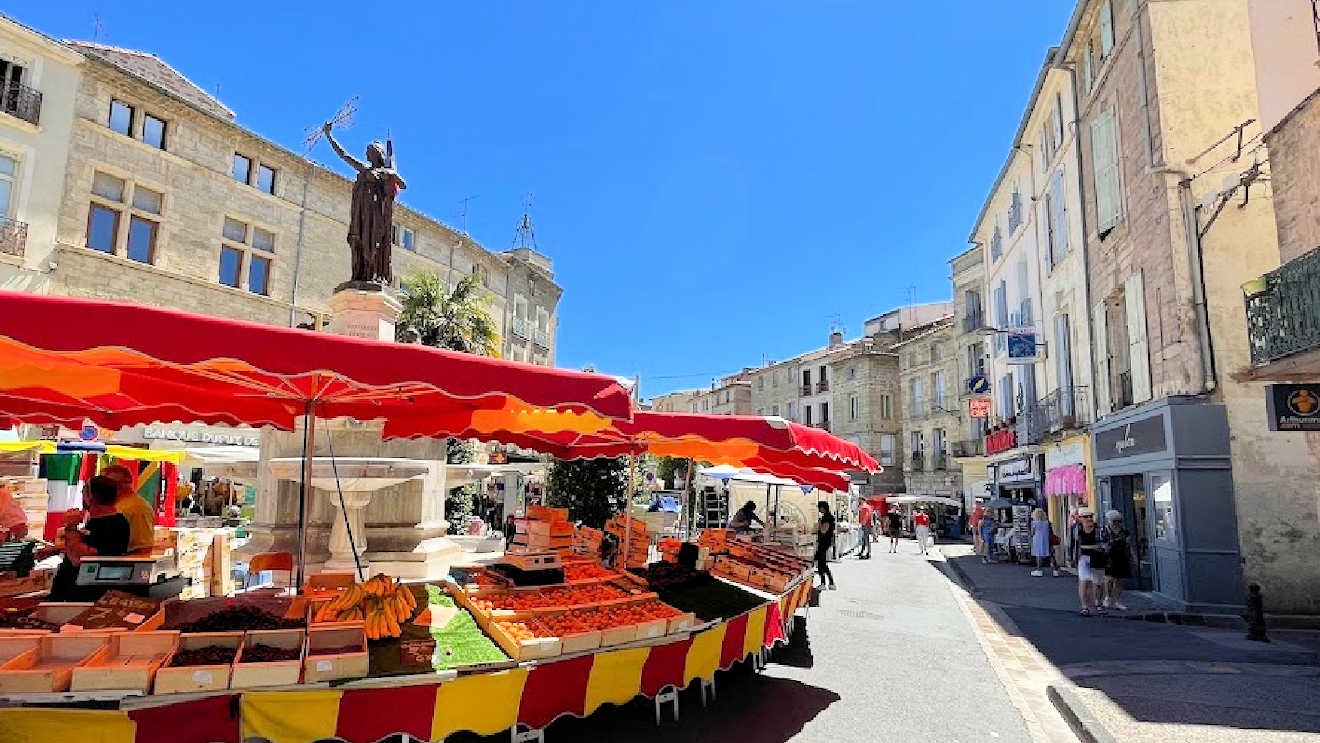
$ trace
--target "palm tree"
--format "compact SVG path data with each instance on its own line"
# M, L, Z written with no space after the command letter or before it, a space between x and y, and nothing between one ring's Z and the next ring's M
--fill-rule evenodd
M499 335L490 314L490 297L477 275L465 276L449 291L445 281L434 271L415 270L403 280L401 294L402 310L396 325L396 340L493 357L498 357Z

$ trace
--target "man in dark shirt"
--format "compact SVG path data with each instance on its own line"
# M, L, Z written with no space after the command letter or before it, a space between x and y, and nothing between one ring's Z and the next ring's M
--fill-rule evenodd
M896 508L888 513L888 532L890 540L890 553L896 553L899 539L902 527L902 515Z
M820 518L817 536L816 554L817 570L821 577L821 588L836 589L835 582L828 565L828 552L834 542L835 534L835 517L832 515L827 501L818 501L818 507Z
M130 537L130 526L126 517L117 510L118 485L112 478L96 475L88 484L89 517L83 530L79 531L76 527L70 527L66 533L65 557L52 582L51 600L56 601L74 600L77 566L83 557L95 555L108 556L120 556L127 553Z

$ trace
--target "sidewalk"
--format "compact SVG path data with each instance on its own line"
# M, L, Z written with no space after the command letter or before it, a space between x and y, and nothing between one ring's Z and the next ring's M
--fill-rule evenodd
M941 545L946 572L984 605L993 607L1007 633L1028 640L1063 677L1049 688L1050 699L1083 741L1320 741L1320 710L1313 701L1320 698L1320 632L1271 630L1271 643L1248 642L1240 618L1172 615L1147 595L1124 594L1129 611L1094 617L1079 616L1076 575L1034 578L1026 566L982 563L967 545Z

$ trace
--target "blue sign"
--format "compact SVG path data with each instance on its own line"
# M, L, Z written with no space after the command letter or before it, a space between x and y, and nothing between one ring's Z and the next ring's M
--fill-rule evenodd
M988 379L982 375L975 375L968 379L967 384L968 391L973 394L983 394L989 392L990 386Z
M86 424L81 429L79 433L80 439L84 441L96 441L99 437L99 430L96 425Z
M1035 332L1030 330L1008 332L1007 339L1008 363L1029 362L1037 361L1037 337Z

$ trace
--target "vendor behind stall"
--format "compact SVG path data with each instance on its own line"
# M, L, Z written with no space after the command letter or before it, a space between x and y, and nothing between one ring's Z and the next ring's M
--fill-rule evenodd
M28 527L26 514L21 506L13 497L8 486L0 486L0 543L22 539L27 535Z
M130 522L116 507L119 491L117 482L104 474L92 478L88 485L88 519L84 528L79 529L76 522L65 527L65 556L53 580L50 597L52 601L68 601L74 598L77 567L83 557L92 555L119 556L127 553L130 541Z
M729 523L729 528L734 529L740 533L751 531L753 522L764 528L764 524L755 513L756 507L755 502L749 500L734 514Z
M134 491L133 476L127 467L120 465L112 465L103 470L102 475L110 479L116 484L117 490L116 508L126 519L130 528L128 551L151 550L155 545L154 534L155 517L153 508L140 496Z

